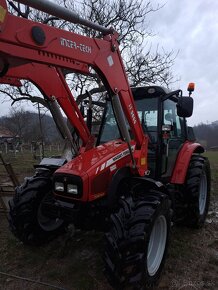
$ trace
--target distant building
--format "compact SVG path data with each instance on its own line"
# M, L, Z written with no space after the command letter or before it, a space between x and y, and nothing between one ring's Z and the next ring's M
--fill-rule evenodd
M16 135L14 134L9 130L8 129L1 126L0 127L0 151L4 151L13 150L18 146L20 138Z
M13 133L7 129L1 126L0 127L0 141L1 143L7 141L7 139L11 139L11 138L13 139L15 137Z

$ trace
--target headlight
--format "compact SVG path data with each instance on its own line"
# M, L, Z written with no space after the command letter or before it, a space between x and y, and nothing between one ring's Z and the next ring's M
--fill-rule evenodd
M82 197L83 189L83 181L81 177L69 174L65 174L59 173L53 175L53 191L55 195L62 196L63 198L67 198L67 197L71 198L75 198L78 199Z
M60 182L55 182L54 186L55 190L55 191L64 192L64 183Z
M78 186L74 184L67 184L67 193L72 194L76 194L77 196L78 192Z

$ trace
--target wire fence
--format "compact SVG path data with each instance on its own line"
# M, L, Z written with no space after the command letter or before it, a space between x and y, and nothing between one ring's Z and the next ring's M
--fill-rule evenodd
M34 158L41 157L41 160L46 154L46 156L50 156L54 153L60 155L63 149L63 144L59 143L55 144L43 144L40 142L34 142L21 144L17 143L19 144L4 142L0 144L0 153L4 155L15 155L21 153L25 154L26 153L31 153L31 154L36 157Z

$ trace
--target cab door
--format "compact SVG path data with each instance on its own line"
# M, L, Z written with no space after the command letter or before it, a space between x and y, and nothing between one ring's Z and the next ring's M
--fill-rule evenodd
M161 174L162 178L170 178L175 165L177 156L180 149L186 138L185 129L185 119L178 116L177 113L176 101L170 99L166 99L168 100L163 101L163 109L161 135L162 133L162 151Z

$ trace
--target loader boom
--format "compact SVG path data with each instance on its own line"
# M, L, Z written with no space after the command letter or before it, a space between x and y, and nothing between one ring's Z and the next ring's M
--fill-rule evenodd
M132 93L127 78L120 53L118 42L118 33L107 30L108 34L103 36L103 39L90 38L35 22L13 16L8 13L5 0L0 0L0 9L1 13L0 22L0 60L1 58L0 67L3 72L9 68L33 62L68 69L75 72L85 74L90 74L90 69L94 69L100 76L111 96L113 105L123 124L120 125L121 133L126 143L129 138L126 130L121 129L125 127L124 114L129 124L136 143L136 149L134 153L134 158L140 175L144 175L144 173L147 169L146 158L146 149L147 139L144 135L134 103ZM32 5L32 1L27 1L29 5ZM33 1L36 4L43 1ZM86 24L90 27L90 23ZM25 4L24 2L18 1Z
M15 77L11 77L3 76L5 77L1 77L0 80L0 84L5 84L13 86L20 87L22 86L22 83Z
M83 117L67 84L61 70L57 68L37 63L28 63L21 66L13 67L8 70L5 79L0 80L3 83L8 83L11 78L11 85L21 84L17 82L22 79L28 80L35 84L47 101L53 102L56 100L65 113L72 126L75 127L79 135L83 142L84 147L88 144L90 137L90 133L84 121Z

